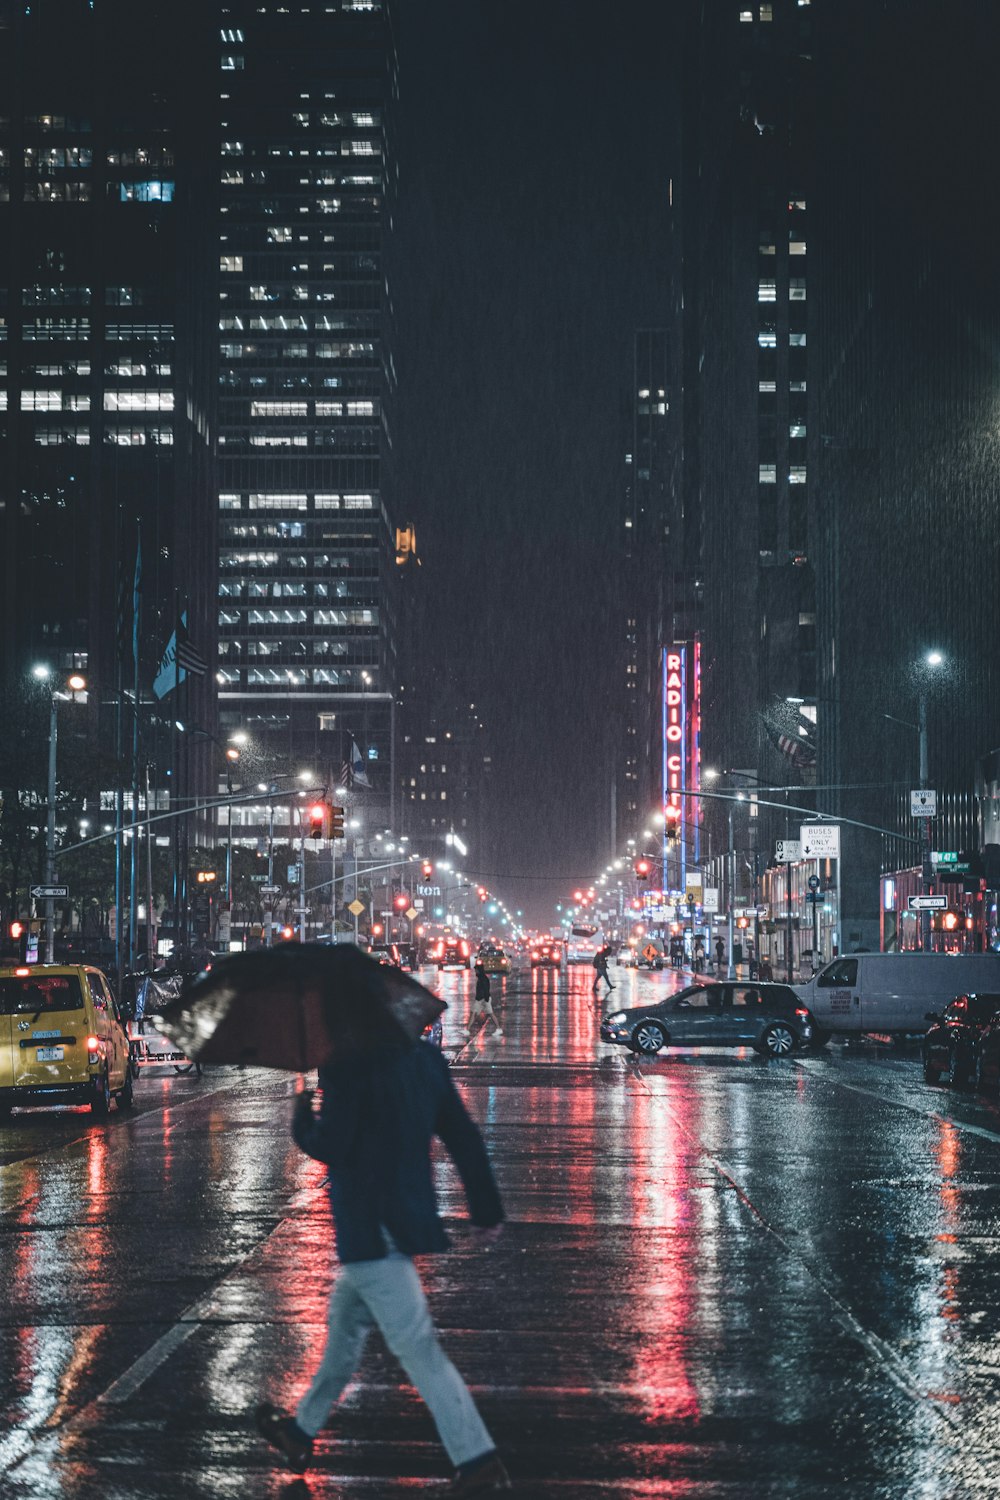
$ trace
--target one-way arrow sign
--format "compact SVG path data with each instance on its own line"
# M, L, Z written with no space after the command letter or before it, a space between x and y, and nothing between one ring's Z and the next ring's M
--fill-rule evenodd
M949 899L946 894L939 895L913 895L908 898L908 908L913 911L930 910L944 910L948 908Z
M65 885L35 885L30 888L31 897L36 900L49 899L64 899L69 897L69 888Z

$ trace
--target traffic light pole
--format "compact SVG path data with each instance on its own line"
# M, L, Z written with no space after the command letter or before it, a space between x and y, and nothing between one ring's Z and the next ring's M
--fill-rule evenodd
M305 861L305 843L307 828L306 820L304 814L304 808L300 806L299 890L298 914L299 920L299 939L303 944L306 940L306 884Z

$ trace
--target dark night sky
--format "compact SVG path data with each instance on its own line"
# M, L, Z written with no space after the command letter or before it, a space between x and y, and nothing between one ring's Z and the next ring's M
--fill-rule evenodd
M609 706L621 612L614 577L633 329L661 322L665 314L666 132L669 45L662 1L603 8L576 0L408 0L396 8L402 100L399 122L401 184L395 289L399 334L398 511L415 520L422 559L416 639L417 679L445 675L483 709L495 762L492 848L472 851L467 868L494 877L495 888L544 922L569 883L592 875L607 855L612 735Z

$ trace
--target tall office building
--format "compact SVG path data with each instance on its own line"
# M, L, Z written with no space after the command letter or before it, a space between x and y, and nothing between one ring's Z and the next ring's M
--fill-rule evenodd
M140 752L162 788L170 766L169 738L150 698L153 675L174 626L176 603L187 609L192 637L207 656L214 641L213 323L211 237L216 187L203 147L210 130L214 36L210 18L196 0L148 1L138 15L129 0L44 0L13 4L0 3L0 553L3 568L1 654L7 687L22 683L33 663L87 671L91 735L110 753L120 689L132 687L132 597L138 535L141 526ZM191 718L211 727L215 687L208 676L191 680L186 697ZM128 708L124 744L132 742L132 712Z
M351 779L376 820L391 823L396 641L395 605L396 543L387 490L395 377L386 250L396 186L390 110L398 84L389 7L381 0L337 0L336 4L263 6L244 0L221 8L219 171L220 175L219 640L220 720L225 733L242 732L262 774L310 772L318 783L338 787L344 766L361 757L362 774ZM238 809L239 838L267 820L265 808Z
M810 538L811 491L807 441L810 388L809 315L812 7L797 0L732 2L709 7L691 5L679 13L684 67L676 76L671 184L672 315L670 327L675 413L681 457L681 514L692 540L683 552L692 593L701 603L701 754L704 767L720 773L740 772L746 785L797 785L809 779L815 706L815 603ZM736 831L740 848L764 852L783 825L757 806L749 823ZM707 801L705 845L719 865L727 840L725 804Z
M871 825L871 831L843 825L845 944L878 945L880 872L919 867L922 824L910 816L909 792L919 784L919 705L927 706L928 779L939 800L931 847L954 855L977 848L976 762L1000 744L1000 682L994 645L1000 620L997 585L1000 569L996 350L1000 336L1000 310L993 251L1000 214L1000 193L976 146L996 134L995 60L1000 49L1000 18L995 7L956 2L943 17L928 0L881 8L847 0L817 11L822 61L816 100L822 116L816 251L820 419L814 451L822 486L815 522L818 536L819 779L828 811Z

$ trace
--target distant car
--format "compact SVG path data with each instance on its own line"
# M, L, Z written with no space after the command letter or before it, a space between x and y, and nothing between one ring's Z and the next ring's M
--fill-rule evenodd
M532 968L541 967L561 967L562 959L562 945L558 943L547 942L543 941L533 946L530 953L530 964Z
M593 964L593 961L601 946L592 939L577 939L570 940L566 952L566 961L568 965L579 964Z
M439 1016L423 1030L421 1039L439 1048L443 1047L443 1027L441 1018Z
M945 1074L949 1083L956 1087L967 1087L976 1080L983 1040L988 1024L1000 1009L1000 993L959 995L951 1001L940 1016L928 1011L927 1017L932 1023L923 1040L922 1048L924 1079L930 1083L938 1083Z
M432 961L441 969L458 967L467 969L471 969L471 952L469 943L466 939L454 938L440 939L432 953Z
M403 966L402 955L397 944L381 944L372 946L369 950L369 955L379 963L383 965L399 967Z
M752 1046L764 1056L781 1058L810 1042L812 1031L809 1014L791 987L775 983L723 983L692 986L654 1003L608 1014L601 1022L601 1039L649 1056L668 1046Z
M479 949L476 960L486 973L505 975L509 973L511 967L510 960L502 948L492 944L484 944Z
M616 959L617 965L621 967L633 968L637 967L637 958L635 950L630 946L624 946L619 949Z

